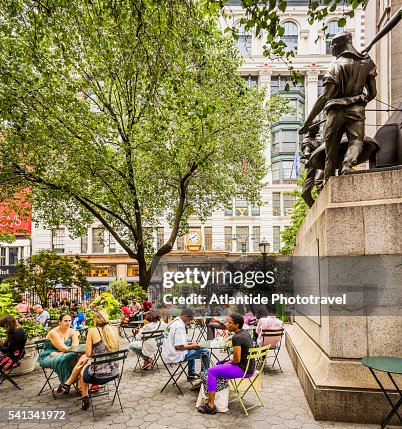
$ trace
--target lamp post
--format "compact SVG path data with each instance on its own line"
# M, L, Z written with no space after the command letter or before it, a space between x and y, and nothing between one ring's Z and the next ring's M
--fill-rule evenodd
M266 276L266 257L269 252L270 244L264 237L260 243L259 244L259 249L263 259L263 263L264 281L264 291L268 290L267 289Z

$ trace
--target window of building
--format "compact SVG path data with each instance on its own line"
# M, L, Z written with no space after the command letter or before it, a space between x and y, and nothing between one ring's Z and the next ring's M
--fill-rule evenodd
M338 20L333 20L328 23L328 25L326 39L326 54L331 55L331 53L330 44L334 36L339 32L343 31L343 29L342 28L338 26Z
M280 162L277 162L272 164L272 180L275 182L279 182L281 177L280 176Z
M182 251L185 249L184 240L185 237L183 236L178 236L176 241L177 245L177 250Z
M251 216L260 216L260 206L251 206Z
M88 234L85 234L81 236L81 252L82 254L86 254L88 251Z
M294 153L296 149L298 142L298 137L297 130L295 129L293 130L282 130L282 152L290 152Z
M227 216L233 216L233 201L232 199L227 207L225 207L224 215Z
M236 27L238 34L237 46L240 52L243 56L245 55L249 55L251 54L252 44L252 34L251 30L246 31L244 27L244 26L237 22Z
M232 238L233 240L232 231L232 227L230 226L225 226L224 232L225 236L225 250L226 250L231 252L233 248L233 243Z
M235 215L238 216L248 216L248 204L247 200L242 197L236 197L235 202Z
M116 253L116 240L113 236L113 235L109 233L109 253Z
M205 250L212 250L212 227L204 227L205 248Z
M250 75L243 75L242 77L245 81L247 87L249 87L249 88L258 86L258 75L252 75L248 74Z
M318 78L317 95L318 98L322 93L323 91L323 75L319 75Z
M164 244L164 228L162 227L158 227L157 230L157 249L160 249Z
M286 84L289 84L289 89L292 90L297 90L303 92L304 92L304 76L302 76L302 81L294 85L290 78L291 77L287 75L281 76L283 75L278 75L274 76L271 76L271 85L270 83L271 95L275 94L279 91L284 91Z
M93 228L92 231L92 253L104 253L104 228Z
M293 206L296 200L296 197L292 195L288 195L284 194L283 197L283 202L284 214L287 216L291 215L294 209L293 210Z
M9 247L9 263L8 265L12 266L16 266L18 262L19 256L19 248L17 247Z
M274 226L273 229L273 248L274 252L279 252L280 250L280 244L281 240L280 235L280 227L278 226Z
M87 273L90 277L116 277L117 269L115 265L93 265L91 270Z
M279 153L279 131L275 131L277 132L272 132L271 136L272 144L272 148L271 153L274 154Z
M0 266L5 266L6 264L6 248L2 247L0 249Z
M247 226L237 226L236 229L236 251L244 253L249 251L249 227Z
M130 277L135 277L139 276L139 266L137 265L128 265L127 268L127 276Z
M284 34L281 38L281 39L287 46L284 50L289 51L291 50L297 53L298 45L298 27L295 23L290 21L287 21L281 24L283 26L285 30Z
M272 196L273 196L272 202L273 204L273 216L280 216L281 214L281 200L280 202L281 194L278 192L273 192Z
M260 234L260 226L253 226L252 230L253 232L253 251L255 252L259 252Z
M63 228L53 228L52 231L52 248L55 252L60 253L64 253L65 251L65 229Z
M283 180L296 180L296 172L293 163L293 161L282 161L282 176Z

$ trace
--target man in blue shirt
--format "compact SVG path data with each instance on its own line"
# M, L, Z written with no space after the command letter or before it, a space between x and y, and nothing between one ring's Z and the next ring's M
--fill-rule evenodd
M85 319L84 315L80 312L77 311L79 310L75 307L73 307L72 309L71 307L70 313L72 320L71 328L79 330L82 329L84 325L85 327Z

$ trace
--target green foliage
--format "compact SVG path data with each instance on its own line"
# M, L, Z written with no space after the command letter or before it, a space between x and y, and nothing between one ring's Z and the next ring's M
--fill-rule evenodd
M0 328L0 346L7 338L7 333L5 329L1 327Z
M28 339L31 340L35 338L45 338L47 334L48 330L48 329L44 328L42 324L34 323L36 322L32 320L28 320L24 318L20 318L22 319L19 319L19 323L24 330L27 335Z
M63 224L75 238L81 235L96 218L132 258L138 260L140 285L146 289L161 257L171 251L177 236L186 232L190 215L198 215L202 221L218 206L225 206L233 195L240 194L253 203L258 201L266 167L263 152L268 140L270 124L276 121L285 109L285 102L274 100L265 103L265 94L247 88L237 69L242 61L229 36L223 35L217 24L219 8L213 5L204 10L201 3L182 0L174 2L112 2L105 0L94 2L38 2L34 0L11 0L1 3L0 52L0 125L4 141L0 147L0 201L31 188L34 216L47 227ZM151 247L161 211L165 214L172 227L170 236L158 250Z
M50 319L53 320L59 320L60 314L61 316L62 311L61 309L53 308L48 308L47 310L50 316Z
M116 299L120 301L123 299L127 299L132 295L132 291L131 290L130 285L127 281L123 280L114 280L109 283L109 287L111 288L112 292Z
M294 205L294 209L291 216L291 223L281 232L282 240L286 245L280 249L283 255L291 255L293 251L296 244L296 235L299 228L306 216L309 210L308 204L306 204L301 196L301 191L296 189L293 191L286 194L296 196L296 200ZM303 170L301 174L301 179L297 182L299 186L302 186L304 179L305 181L306 171L308 170Z
M114 320L120 318L122 314L121 308L121 304L117 300L111 293L105 292L101 294L101 296L93 300L91 307L94 309L102 309L106 311L108 315L110 320Z
M14 300L12 292L10 290L9 284L3 283L5 284L0 284L0 317L2 317L8 315L15 315L19 314L15 307L16 306L16 302Z
M15 276L9 279L10 283L14 284L16 289L21 292L26 290L37 294L43 307L48 307L49 292L53 291L57 284L62 284L66 287L71 286L77 286L85 289L90 286L83 271L91 269L91 264L81 259L78 255L71 257L63 257L50 250L43 250L33 255L26 259L20 260L17 266L17 272Z
M147 294L147 292L137 283L135 282L132 284L130 298L137 298L137 301L140 302L144 299Z

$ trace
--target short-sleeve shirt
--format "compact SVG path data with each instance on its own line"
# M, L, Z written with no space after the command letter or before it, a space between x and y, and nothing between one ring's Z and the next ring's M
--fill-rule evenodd
M186 334L186 329L185 325L183 321L180 317L176 317L167 327L165 331L165 339L162 345L162 354L163 360L167 363L175 363L183 361L186 354L188 350L176 350L175 346L184 346L188 344Z
M253 347L253 343L249 332L245 330L241 330L241 331L237 333L233 336L232 343L233 347L237 346L241 346L241 360L237 365L244 371L246 370L248 358L247 359L249 349ZM249 367L246 374L252 374L255 370L255 359L251 359Z
M37 314L35 318L35 322L39 324L40 322L43 326L47 327L47 322L49 321L50 317L49 313L45 310L44 309L41 313Z
M138 302L136 303L131 303L129 307L131 311L131 312L136 313L140 311L141 310L141 306Z
M363 55L359 53L348 52L344 52L331 64L327 72L324 76L323 81L324 86L329 83L335 83L337 90L335 97L336 98L350 97L362 94L368 76L375 77L377 74L375 65L371 58L367 55Z
M145 301L145 299L142 303L142 304L144 311L144 312L148 312L149 311L152 309L152 302L150 301Z

